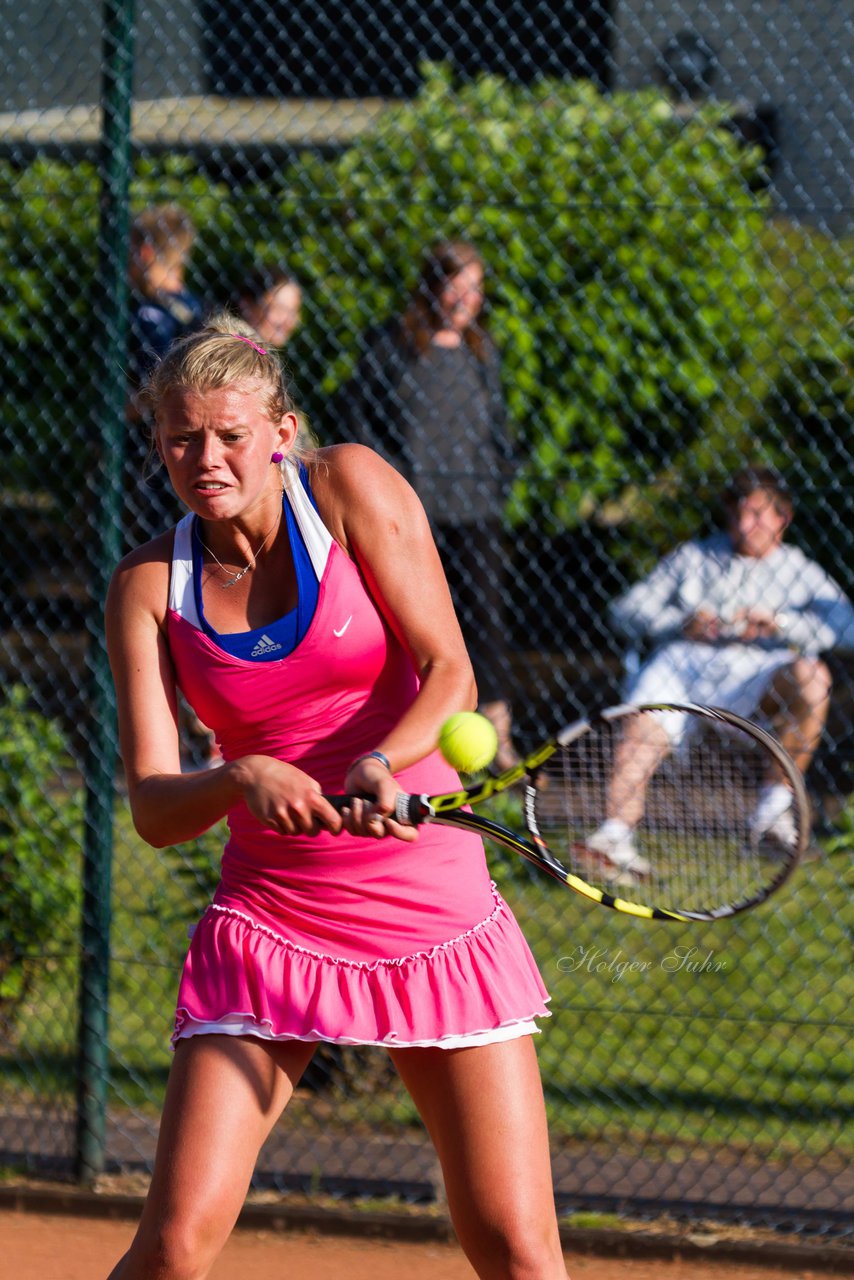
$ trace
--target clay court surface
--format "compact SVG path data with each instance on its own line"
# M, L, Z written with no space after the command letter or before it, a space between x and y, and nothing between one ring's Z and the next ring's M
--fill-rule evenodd
M456 1247L441 1243L417 1244L241 1229L236 1230L211 1275L211 1280L284 1280L292 1276L311 1280L446 1280L473 1280L474 1274ZM10 1280L104 1280L133 1235L132 1223L0 1210L0 1272ZM796 1268L786 1270L758 1265L731 1265L722 1261L657 1261L576 1256L566 1255L571 1280L813 1280L819 1280L820 1273Z

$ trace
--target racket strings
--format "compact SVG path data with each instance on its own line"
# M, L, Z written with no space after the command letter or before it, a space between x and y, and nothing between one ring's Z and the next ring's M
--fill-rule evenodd
M679 746L670 747L673 711L639 713L591 728L575 741L559 749L543 767L542 780L533 799L534 822L541 836L570 872L610 894L688 910L704 911L711 903L734 903L759 895L776 877L791 850L785 840L758 839L755 822L763 789L774 776L769 751L748 733L703 717L686 717ZM789 823L797 822L797 807L788 807Z

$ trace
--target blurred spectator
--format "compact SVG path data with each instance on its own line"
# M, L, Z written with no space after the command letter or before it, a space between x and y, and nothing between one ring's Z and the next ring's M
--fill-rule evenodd
M498 768L510 767L517 758L512 742L511 710L506 687L508 665L505 620L505 561L502 514L512 460L498 352L483 325L484 265L476 248L467 242L443 242L431 249L403 314L367 332L353 379L337 394L335 405L336 428L346 437L374 447L407 477L422 501L431 524L476 675L481 711L494 723L499 737Z
M804 773L819 743L827 714L831 685L830 671L820 655L833 647L854 645L854 609L837 584L797 547L782 544L794 511L793 497L773 470L756 466L737 472L724 495L725 531L681 545L611 607L613 620L633 643L652 641L653 651L631 682L625 701L636 704L667 702L715 705L750 718L760 713L772 721L781 742ZM610 784L607 821L585 842L593 853L638 876L649 870L634 844L633 831L643 814L646 785L665 756L679 745L685 733L685 717L675 712L648 725L643 717L631 722L619 747ZM769 778L761 791L751 830L754 841L788 844L795 839L790 790L779 779Z
M127 433L125 455L125 494L123 532L125 548L130 549L168 529L184 514L153 451L149 424L136 405L135 395L153 366L163 357L174 340L202 326L204 307L202 301L186 288L185 275L196 235L195 226L186 211L177 204L150 205L133 219L130 231L129 279L131 288L128 363ZM179 701L182 753L188 764L219 763L212 733Z
M302 288L286 266L258 266L243 279L233 295L231 309L235 311L254 328L262 342L272 348L283 348L301 323Z
M196 232L189 215L177 204L160 204L147 207L131 224L129 277L131 286L128 379L127 431L125 465L125 544L129 549L165 530L184 514L152 455L150 430L136 405L135 395L148 373L175 339L201 326L204 304L186 288L185 275ZM140 477L145 477L145 484L140 487Z
M150 206L134 219L130 233L130 267L131 299L129 373L132 386L136 389L154 363L163 356L174 339L200 326L203 314L203 303L185 287L185 274L196 233L189 215L179 206L172 204Z

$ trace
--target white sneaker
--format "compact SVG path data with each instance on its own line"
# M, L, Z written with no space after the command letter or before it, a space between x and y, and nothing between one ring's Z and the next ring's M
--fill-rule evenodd
M594 883L603 883L610 886L629 887L638 887L641 883L641 877L611 861L606 855L592 849L584 842L576 842L571 847L571 868Z
M586 847L595 853L600 854L621 871L627 871L638 877L648 877L652 870L651 863L638 852L631 830L621 823L621 831L611 831L605 823L585 841Z
M770 821L763 821L760 815L755 815L751 828L751 844L758 849L782 849L788 852L795 848L798 838L798 834L792 810L790 807Z

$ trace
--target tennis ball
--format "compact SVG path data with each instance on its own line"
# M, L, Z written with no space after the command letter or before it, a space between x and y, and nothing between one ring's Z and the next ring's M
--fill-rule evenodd
M485 717L475 712L466 711L453 714L442 725L439 736L439 748L445 760L460 772L474 774L487 767L495 756L498 745L497 733L491 722Z

